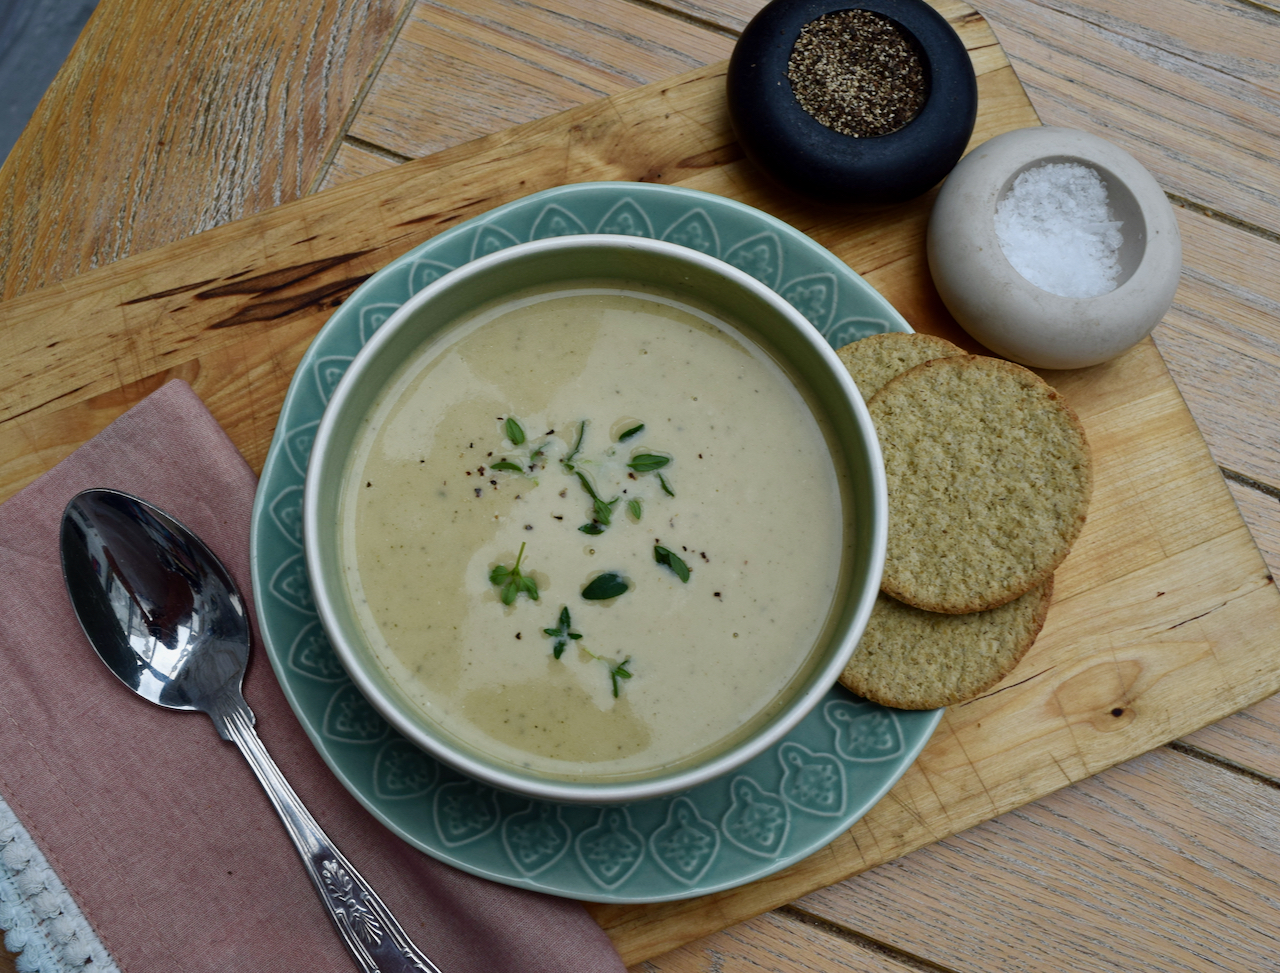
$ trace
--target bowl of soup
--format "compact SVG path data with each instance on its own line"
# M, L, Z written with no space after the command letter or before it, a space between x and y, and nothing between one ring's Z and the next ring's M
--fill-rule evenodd
M517 245L468 263L417 293L381 326L347 370L323 414L307 471L303 506L306 561L322 623L345 669L374 707L409 741L466 775L529 798L595 804L638 801L688 789L734 769L781 739L833 686L864 629L882 573L887 515L883 463L862 398L825 340L790 303L746 273L692 249L646 238L585 234Z

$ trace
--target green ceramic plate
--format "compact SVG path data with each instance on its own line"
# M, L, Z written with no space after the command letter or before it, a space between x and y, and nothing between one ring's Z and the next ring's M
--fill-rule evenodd
M836 347L870 334L911 329L884 299L836 257L796 230L757 210L721 197L684 189L640 183L586 183L552 189L521 199L443 233L391 263L360 287L324 325L300 364L289 389L257 493L251 526L252 580L268 656L291 704L312 741L344 786L389 828L423 851L464 870L508 884L596 902L645 902L686 898L736 886L784 868L828 844L860 818L904 773L936 728L942 711L899 711L883 708L835 688L783 741L731 774L678 796L625 806L593 807L530 802L461 776L400 738L353 686L326 638L315 611L302 551L301 526L303 482L312 439L329 397L351 360L380 324L411 295L445 273L481 255L527 240L589 232L634 234L672 241L716 256L760 279L796 307Z

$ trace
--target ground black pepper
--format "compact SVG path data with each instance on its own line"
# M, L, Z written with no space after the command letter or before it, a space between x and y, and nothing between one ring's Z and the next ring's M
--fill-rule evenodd
M925 103L927 85L920 57L912 38L889 19L872 11L853 9L826 14L805 25L792 49L786 74L800 106L819 123L840 133L855 137L883 136L899 130L917 116Z

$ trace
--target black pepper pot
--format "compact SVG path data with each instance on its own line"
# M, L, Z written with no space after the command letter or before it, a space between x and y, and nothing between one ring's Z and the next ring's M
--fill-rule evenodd
M977 109L977 81L965 45L944 18L923 0L773 0L752 19L736 44L728 69L728 106L735 133L748 159L781 185L814 200L841 205L867 207L903 202L921 194L943 179L961 157L973 131ZM866 136L846 135L818 121L798 100L788 76L792 51L804 27L822 16L848 10L866 10L891 20L913 42L923 70L924 104L912 120L889 134Z

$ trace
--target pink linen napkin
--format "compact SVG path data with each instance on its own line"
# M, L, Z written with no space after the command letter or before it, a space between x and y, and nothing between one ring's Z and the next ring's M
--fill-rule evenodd
M249 526L256 481L247 464L187 384L171 381L0 508L0 793L32 835L123 972L210 973L266 969L348 973L356 968L323 910L278 819L236 747L221 740L205 715L167 711L137 698L111 675L89 647L65 595L58 555L59 520L67 500L86 487L114 487L149 500L192 528L225 563L249 598ZM255 641L244 689L264 744L322 827L375 888L415 942L446 973L622 972L623 964L607 938L579 903L490 883L437 862L392 835L341 786L317 754L287 703L259 641Z

